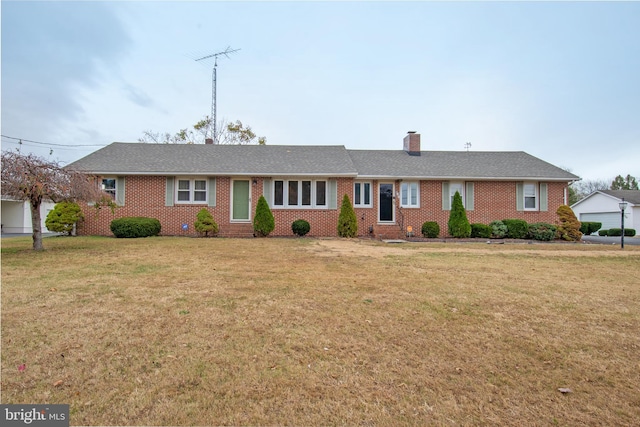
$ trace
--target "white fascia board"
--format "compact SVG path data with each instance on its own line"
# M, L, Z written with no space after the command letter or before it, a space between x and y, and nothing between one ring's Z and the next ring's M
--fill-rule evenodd
M453 180L476 181L533 181L556 182L571 182L571 178L558 178L536 177L472 177L450 176L420 176L376 175L358 175L356 179L382 180L380 179L391 180Z
M226 172L182 172L178 171L136 172L126 171L128 172L108 171L78 171L80 172L93 175L106 176L214 176L223 177L227 176L238 177L254 176L259 177L261 176L276 177L358 177L355 173L306 173L284 173L262 172L224 173Z

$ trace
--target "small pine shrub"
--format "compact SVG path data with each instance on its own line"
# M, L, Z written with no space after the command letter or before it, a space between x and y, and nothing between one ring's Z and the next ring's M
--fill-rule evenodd
M453 201L448 223L448 231L450 236L457 238L468 238L471 234L471 226L467 218L465 209L464 208L461 195L456 190Z
M440 228L438 223L434 221L428 221L423 224L421 229L422 235L426 238L436 238L439 236L440 232Z
M337 229L339 237L347 237L352 238L357 236L357 231L358 227L356 215L348 195L344 194L338 221Z
M495 221L490 222L489 227L491 227L491 237L500 239L505 237L507 233L507 227L503 222L499 220L495 220Z
M586 222L581 222L580 231L583 235L590 235L595 232L599 230L602 226L602 223L598 222L588 222L584 221Z
M53 210L48 213L45 221L45 225L49 231L65 233L71 236L75 224L84 218L81 208L77 203L71 202L60 202L55 205Z
M292 223L292 230L294 234L301 237L307 234L310 230L310 225L308 221L302 219L298 219Z
M161 225L159 220L153 218L141 217L122 217L124 218L114 219L110 224L110 228L116 238L132 238L156 236L161 232Z
M540 222L538 223L534 223L529 225L529 234L532 239L542 241L552 241L556 235L557 229L554 225L546 223Z
M514 239L525 239L528 237L529 227L526 221L519 219L504 219L502 222L506 225L507 229L506 237Z
M471 237L474 238L490 238L492 233L492 229L489 225L478 223L473 223L475 224L471 224Z
M580 241L582 237L582 233L580 231L580 221L578 221L574 213L568 205L561 205L556 212L560 223L557 229L557 237L567 241Z
M273 215L264 196L260 196L260 197L256 206L256 211L253 222L254 229L255 235L261 237L265 237L269 235L275 228L275 220Z
M212 215L206 208L202 208L198 213L194 224L195 230L207 237L208 237L211 232L211 235L215 235L219 232L219 227Z
M608 236L609 230L605 229L601 229L603 230L599 230L598 233L599 236Z

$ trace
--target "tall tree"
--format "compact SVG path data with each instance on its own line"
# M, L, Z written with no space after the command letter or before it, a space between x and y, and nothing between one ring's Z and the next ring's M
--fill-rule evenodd
M612 181L610 189L613 190L638 190L638 183L636 178L629 174L624 178L620 175L616 176L616 178Z
M583 181L578 181L571 184L570 188L575 192L574 196L571 201L574 203L584 198L595 191L600 190L608 190L610 186L609 180L585 180Z
M114 206L108 194L102 192L94 177L78 172L63 168L55 162L51 162L32 154L22 154L16 151L4 151L1 158L2 162L1 177L2 195L10 197L15 200L26 201L30 204L33 234L33 249L38 251L43 250L40 208L43 200L50 200L56 203L64 201L95 201L97 207L104 205Z
M174 134L151 131L151 130L144 131L142 137L138 139L139 142L154 143L170 143L177 144L181 143L192 144L203 144L207 138L212 138L212 119L207 116L193 125L191 128L185 128L180 130ZM266 137L257 137L249 125L244 125L241 121L237 120L234 122L228 123L222 122L217 133L215 140L216 144L235 145L244 145L253 144L266 145Z

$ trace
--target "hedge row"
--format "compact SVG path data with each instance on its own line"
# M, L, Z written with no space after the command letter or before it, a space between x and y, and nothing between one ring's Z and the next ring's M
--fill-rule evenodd
M518 219L493 220L489 225L478 223L471 224L471 238L493 238L532 239L542 241L550 241L556 239L557 227L554 225L542 222L529 224L526 221ZM427 238L435 238L439 236L439 225L434 221L427 221L422 226L422 235Z
M607 229L599 230L598 235L603 236L620 237L622 234L622 229L620 228L612 228L608 230L605 230ZM635 229L625 228L624 231L624 236L629 237L633 237L637 234Z
M132 238L156 236L161 232L161 225L159 220L153 218L141 217L122 217L124 218L114 219L110 224L110 229L117 238Z

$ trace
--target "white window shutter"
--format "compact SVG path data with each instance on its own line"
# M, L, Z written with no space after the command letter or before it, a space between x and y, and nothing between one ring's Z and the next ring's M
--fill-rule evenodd
M548 187L547 183L540 183L540 195L539 193L540 200L539 204L540 208L540 211L548 211Z
M125 202L125 176L121 176L116 178L116 204L119 206L124 206Z
M272 198L272 180L270 179L263 179L263 195L265 198L269 207L273 207Z
M449 192L449 182L447 181L443 181L442 184L442 210L450 210L451 208L451 204L450 200L451 200Z
M174 206L174 177L166 177L166 187L165 202L165 206Z
M331 209L337 209L337 181L334 179L330 179L327 183L328 188L327 191L327 198L328 208Z
M519 212L524 210L524 183L522 182L517 182L516 185L516 208Z
M474 182L466 182L465 187L465 210L470 211L474 210Z
M213 207L217 206L216 205L216 178L211 176L208 180L208 206Z

